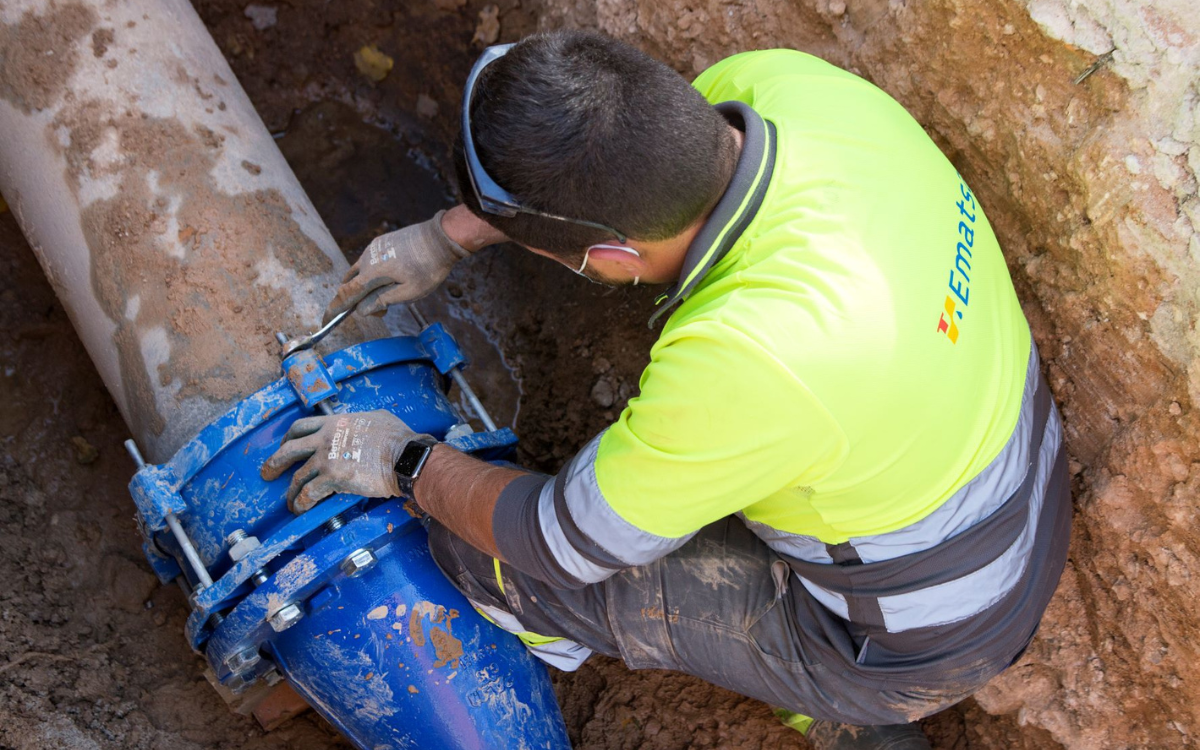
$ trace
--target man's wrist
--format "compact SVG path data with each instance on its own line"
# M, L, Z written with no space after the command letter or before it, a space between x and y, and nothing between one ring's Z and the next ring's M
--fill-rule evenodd
M426 470L422 471L416 480L412 482L410 497L421 504L422 488L429 481L425 479L431 473L428 469L429 464L438 460L446 452L454 452L453 448L439 441L432 449L426 461ZM430 509L423 507L428 513Z
M441 228L447 237L469 252L473 253L492 244L507 241L507 237L501 232L473 213L462 203L442 213Z

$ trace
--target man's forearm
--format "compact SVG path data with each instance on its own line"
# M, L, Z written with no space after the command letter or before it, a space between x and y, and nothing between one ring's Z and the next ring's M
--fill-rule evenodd
M493 530L492 518L497 501L505 487L523 473L513 469L495 466L462 453L445 445L437 445L414 486L415 499L424 510L474 547L487 554L500 558Z

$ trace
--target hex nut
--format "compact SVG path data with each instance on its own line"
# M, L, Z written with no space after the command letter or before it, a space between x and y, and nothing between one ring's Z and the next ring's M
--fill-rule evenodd
M228 552L230 559L235 563L243 559L253 551L262 545L256 536L247 536L231 544Z
M377 561L374 555L370 550L362 549L358 549L353 552L343 560L340 566L341 571L348 577L355 577L374 565Z
M235 653L226 658L225 665L231 673L236 674L245 672L256 666L262 660L256 648L248 648Z
M304 615L302 610L297 604L289 604L279 610L269 618L269 624L275 632L282 632L290 628L302 619Z

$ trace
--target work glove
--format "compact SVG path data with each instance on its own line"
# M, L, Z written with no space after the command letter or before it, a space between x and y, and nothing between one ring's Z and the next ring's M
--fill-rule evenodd
M394 467L409 442L416 438L431 438L415 432L388 410L373 411L302 418L293 423L284 438L280 447L261 467L261 477L271 482L297 462L305 461L294 474L287 492L289 507L296 515L305 512L327 497L341 492L373 498L393 497L401 495Z
M334 298L324 313L325 324L345 310L354 309L361 315L382 315L390 305L414 301L427 295L441 284L457 261L468 256L469 252L446 235L441 223L444 210L437 213L432 219L379 236L370 243L359 259L347 272Z

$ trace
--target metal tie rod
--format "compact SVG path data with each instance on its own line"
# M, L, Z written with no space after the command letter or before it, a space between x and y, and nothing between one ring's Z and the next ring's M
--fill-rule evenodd
M166 522L201 584L198 588L206 588L212 585L213 581L191 541L174 512L168 512L165 516ZM145 467L146 463L134 439L127 439L123 444L140 471Z
M464 394L486 428L490 431L498 430L496 425L480 400L458 368L453 368L449 374ZM421 328L428 327L428 321L415 306L410 304L408 310Z

